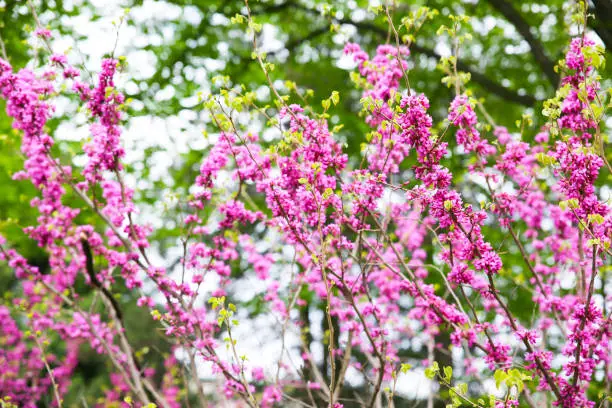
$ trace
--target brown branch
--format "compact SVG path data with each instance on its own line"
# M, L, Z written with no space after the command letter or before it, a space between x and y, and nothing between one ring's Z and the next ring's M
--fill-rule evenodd
M522 337L521 339L528 352L534 355L534 361L538 369L544 376L546 381L558 400L562 400L562 395L557 384L551 374L547 371L540 358L534 354L535 351L527 337ZM489 291L503 310L514 333L519 333L519 328L515 322L515 318L507 305L500 296L494 282L493 274L487 271L487 276L489 284ZM456 225L472 245L474 245L476 253L479 257L483 257L480 251L475 245L470 234L455 217L453 217L454 225Z
M578 343L574 355L575 369L571 385L576 386L579 378L579 368L581 355L584 339L582 333L586 325L586 322L590 316L591 311L590 310L591 299L593 294L594 288L595 278L597 274L597 247L593 247L591 277L584 308L584 314L580 322L579 329L574 333L578 335Z
M284 47L277 50L270 51L266 53L266 57L275 56L284 49L288 50L290 53L301 45L316 38L326 34L330 32L330 25L326 25L312 31L306 35L302 37L289 39L285 44ZM248 64L252 61L252 57L250 55L241 57L240 62L238 66L242 67Z
M546 76L551 85L556 88L558 86L560 78L554 69L555 63L549 58L543 45L540 41L532 32L532 27L515 8L511 3L506 0L488 0L489 3L507 20L512 24L523 38L529 45L534 58Z
M102 285L97 278L94 268L93 259L91 248L87 240L85 239L81 239L81 244L83 252L86 258L86 270L89 277L92 283L97 289L101 291L104 296L108 299L113 308L118 320L123 321L123 316L119 305L117 301L107 288ZM136 364L138 367L138 363L136 360Z
M292 1L286 1L286 2L278 4L267 5L264 7L251 8L251 13L253 16L269 14L279 12L287 8L293 7L296 4Z
M526 94L522 95L516 91L505 87L489 78L485 75L477 71L468 64L462 60L457 60L457 68L461 71L470 73L472 80L477 83L490 92L506 100L525 106L531 107L535 105L537 101L535 97ZM374 24L366 22L357 22L347 19L338 19L339 23L352 25L359 29L372 31L380 36L386 36L386 31ZM432 49L413 43L410 47L411 51L439 60L442 56Z
M537 103L537 99L531 95L523 95L512 89L505 87L491 79L471 66L466 62L462 60L457 60L457 68L462 71L470 73L472 80L490 92L504 99L524 106L531 107ZM332 19L335 23L340 24L352 25L359 30L364 31L369 31L384 40L387 36L387 30L371 22L365 21L355 21L348 18L343 18L333 17ZM287 7L281 7L281 6L270 8L269 12L279 12L289 7L293 10L300 10L313 15L320 17L320 13L316 10L295 2L287 1ZM410 51L432 58L439 60L442 56L430 48L416 44L411 44ZM303 42L322 34L320 29L318 29L307 35L301 40L294 40L291 47L297 47ZM287 45L287 49L292 50Z
M462 60L457 60L457 69L464 72L470 73L472 80L488 91L500 97L505 100L529 107L533 107L538 101L534 96L526 94L523 95L512 89L503 86L487 77L487 76L477 71ZM421 46L417 44L413 44L410 49L415 52L425 55L431 58L440 59L441 55L431 49Z
M609 0L592 0L594 7L589 9L589 13L595 14L595 18L589 19L588 22L589 27L593 29L603 41L608 50L612 50L612 2Z
M91 248L87 240L84 237L81 241L82 250L86 258L86 270L95 288L99 290L103 295L103 299L106 304L111 310L111 316L117 326L117 333L119 337L122 348L128 359L127 363L130 369L130 373L134 382L134 386L141 400L145 403L149 403L149 398L143 388L143 385L164 408L170 408L164 397L155 389L148 379L144 377L142 367L136 355L132 349L125 334L125 325L122 317L123 315L117 301L110 291L99 282L95 272Z

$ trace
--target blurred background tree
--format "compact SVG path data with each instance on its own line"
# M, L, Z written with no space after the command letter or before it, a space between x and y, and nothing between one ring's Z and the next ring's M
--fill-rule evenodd
M256 91L263 106L270 97L262 71L251 57L253 46L241 27L231 24L231 18L246 11L241 0L125 0L89 2L59 0L47 1L0 0L0 32L2 53L16 68L35 64L41 55L31 41L34 7L42 22L68 43L82 57L84 66L97 66L99 58L85 42L95 38L107 54L126 54L128 63L124 91L133 101L126 126L130 134L141 133L130 140L131 148L139 152L139 157L128 164L128 171L138 183L138 199L142 206L155 210L157 252L168 267L176 267L180 256L182 206L166 194L171 191L185 196L197 173L199 164L209 145L198 131L214 128L198 101L197 94L215 89L215 76L226 76L230 82ZM391 17L396 27L409 12L423 5L439 11L438 17L424 25L411 43L410 87L427 95L432 103L432 115L439 121L444 118L454 91L440 82L444 74L437 66L441 57L450 55L451 44L436 31L452 15L469 15L472 40L461 46L458 68L471 75L470 86L476 98L483 100L494 122L515 132L524 112L533 114L533 122L522 135L531 139L543 123L542 101L555 93L561 74L555 67L569 41L573 1L555 0L536 1L492 0L390 0ZM271 75L281 89L289 90L294 82L314 102L328 97L333 89L343 96L330 121L345 125L338 135L345 140L351 160L360 160L360 146L369 130L358 116L360 93L354 90L348 72L354 66L341 56L345 42L357 42L371 54L379 44L395 42L385 15L373 11L382 3L363 0L339 0L328 3L316 0L251 1L252 14L263 27L257 40L277 68ZM0 186L0 232L34 264L44 267L47 258L22 234L20 228L37 223L28 202L34 191L27 183L13 183L10 176L22 166L19 135L13 132L7 115L0 115ZM157 357L153 363L159 367L170 346L152 334L158 329L121 287L116 294L125 309L126 321L136 348L148 346ZM70 403L94 402L104 386L109 386L107 368L95 353L84 349L85 355ZM612 45L612 4L607 0L590 0L589 28L609 50ZM530 292L519 285L511 306L518 318L529 320L534 309ZM310 329L306 337L309 343L320 341L309 333L327 331L325 320L311 317L324 306L310 303L303 309L302 320L321 327ZM96 30L96 22L112 14L117 19L129 7L128 16L111 30L117 36L105 36ZM447 164L459 183L464 183L466 164L459 155ZM11 271L3 268L0 272L0 291L7 293L13 283ZM426 358L426 348L408 344L403 357ZM266 308L259 295L247 304L253 316ZM67 139L61 146L64 160L71 160L70 146L78 146ZM507 238L499 231L490 230L489 241L501 243ZM143 121L165 135L156 138L147 133ZM441 366L453 364L450 356L438 355ZM62 115L52 122L52 132L62 125ZM479 187L473 186L471 201L478 202ZM236 264L233 273L240 277L245 266ZM609 82L611 68L609 64L601 76ZM327 366L328 355L324 351L320 366ZM443 333L438 341L448 344L448 335ZM518 251L506 258L520 260ZM525 279L520 274L514 278L518 284ZM612 162L612 149L607 149L608 160ZM313 298L306 292L302 296L306 301Z

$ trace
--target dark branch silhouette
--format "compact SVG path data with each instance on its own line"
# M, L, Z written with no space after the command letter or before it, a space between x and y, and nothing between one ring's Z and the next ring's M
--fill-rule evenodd
M559 75L554 71L555 62L549 58L543 45L540 41L532 32L532 28L522 16L514 7L511 3L505 0L488 0L488 2L510 22L529 45L533 56L550 83L555 88L558 86L560 79Z
M457 68L461 71L470 73L472 80L490 92L500 97L505 100L529 107L534 106L538 100L534 97L526 94L521 94L514 90L501 85L475 69L460 58L457 62ZM387 30L371 22L365 21L354 21L348 18L329 17L332 21L338 24L342 24L351 25L362 31L367 31L384 39L387 37ZM261 14L281 12L286 9L298 9L307 13L320 16L320 12L295 2L289 1L287 2L257 9L256 14ZM329 24L324 27L316 29L303 37L289 40L285 45L286 50L291 51L304 43L329 32ZM432 49L427 47L416 44L412 44L410 48L412 52L439 60L442 56ZM240 63L245 63L249 60L245 56ZM275 55L278 51L273 52L269 52L268 55Z
M107 288L102 285L97 278L94 267L93 258L91 248L87 240L82 238L81 243L83 251L86 258L86 270L89 277L93 285L102 292L103 295L108 299L114 310L118 320L122 322L122 313L119 305L117 301Z
M612 49L612 1L608 0L592 0L594 7L589 9L589 13L593 14L596 18L589 18L588 23L589 27L593 29L603 41L608 51Z

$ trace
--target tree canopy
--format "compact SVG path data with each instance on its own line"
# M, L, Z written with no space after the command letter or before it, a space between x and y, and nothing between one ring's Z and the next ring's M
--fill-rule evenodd
M0 367L0 391L26 406L216 406L231 400L239 406L450 406L494 407L559 405L573 407L608 404L610 335L609 278L612 213L609 202L612 154L608 138L611 68L605 63L612 45L612 4L607 2L481 0L350 1L286 0L282 1L134 0L107 2L0 0L1 75L0 156L0 292ZM410 380L426 383L427 392L419 392Z

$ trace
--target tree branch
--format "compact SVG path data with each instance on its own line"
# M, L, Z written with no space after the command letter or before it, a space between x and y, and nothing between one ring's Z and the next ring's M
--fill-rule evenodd
M107 298L113 308L118 320L123 324L123 315L119 305L117 301L107 288L102 285L97 278L94 268L92 252L89 244L87 239L81 239L81 244L83 252L86 258L86 270L89 277L94 287L101 291L103 295ZM137 367L139 362L135 361Z
M557 88L560 78L554 69L555 63L549 58L543 45L533 34L531 30L532 28L517 10L513 7L511 3L505 0L488 0L488 2L510 22L517 30L524 39L529 45L532 53L536 61L553 87Z
M595 31L605 44L607 50L612 50L612 2L609 0L593 0L594 7L589 9L589 13L595 14L595 18L589 19L588 23L589 27Z
M476 70L464 61L458 59L457 68L462 71L470 73L472 80L477 83L488 91L500 97L505 100L529 107L534 106L537 101L535 97L527 94L523 95L512 89L505 87L489 78ZM348 18L338 18L336 17L332 20L339 24L344 24L351 25L362 31L368 31L383 39L387 38L387 30L375 24L367 21L354 21ZM288 1L287 2L264 10L272 13L281 11L289 7L301 10L307 13L319 16L319 12L296 2ZM285 47L290 50L300 45L304 42L312 39L323 34L327 31L328 26L324 28L317 29L302 38L288 42ZM432 49L413 43L410 47L411 51L431 58L440 59L442 56Z
M520 95L517 91L507 88L492 80L485 75L477 71L462 60L457 60L457 68L462 71L470 73L473 80L487 90L506 100L529 107L533 106L537 102L536 98L530 95ZM378 35L382 38L385 38L387 34L385 30L372 23L364 22L357 22L347 19L338 19L339 23L352 25L359 29L368 30ZM410 47L411 51L439 60L442 56L432 49L413 43Z

